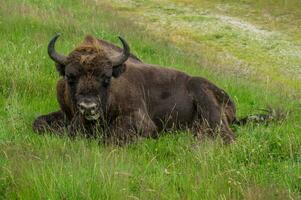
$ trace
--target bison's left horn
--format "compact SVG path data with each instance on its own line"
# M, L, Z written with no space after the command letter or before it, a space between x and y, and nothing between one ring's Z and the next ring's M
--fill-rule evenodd
M55 35L51 40L48 45L48 54L51 59L57 63L64 65L65 65L67 61L67 57L63 55L59 54L55 51L55 45L56 41L61 34L59 33Z
M122 54L115 57L111 59L113 66L114 67L116 67L122 64L127 60L130 55L130 50L129 46L125 40L121 37L119 36L120 41L121 41L123 46L123 50Z

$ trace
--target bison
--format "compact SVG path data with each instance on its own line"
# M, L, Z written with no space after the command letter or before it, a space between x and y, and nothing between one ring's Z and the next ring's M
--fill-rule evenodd
M119 37L123 47L122 49L108 42L89 36L67 56L56 53L55 46L59 33L50 40L48 47L48 55L55 63L61 78L57 83L57 99L61 110L46 115L40 116L34 121L33 126L34 131L41 133L50 131L60 133L67 132L71 137L80 133L90 137L101 133L105 141L120 144L128 143L135 138L144 137L156 138L164 131L174 129L188 129L196 136L208 135L213 137L219 134L225 143L232 142L236 137L229 126L237 121L235 104L226 92L204 78L189 75L180 71L173 69L150 64L146 64L130 53L130 47L124 39Z

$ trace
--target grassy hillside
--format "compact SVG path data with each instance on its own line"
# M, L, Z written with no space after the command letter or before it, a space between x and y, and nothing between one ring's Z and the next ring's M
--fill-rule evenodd
M186 52L189 46L179 46L166 38L162 27L155 34L145 27L152 24L133 23L128 15L123 14L111 4L85 0L72 1L62 0L34 0L20 1L0 0L0 108L0 172L0 199L244 199L299 199L301 195L301 125L300 103L289 87L280 90L271 82L257 82L252 78L244 79L250 75L237 77L231 73L222 73L223 69L209 68L211 61L205 69L200 65L199 54ZM196 141L189 133L169 133L157 140L147 139L123 148L103 146L96 141L79 138L72 140L66 137L60 137L53 135L38 135L32 132L31 125L36 116L58 109L55 94L55 83L59 78L52 61L47 57L46 48L49 39L57 32L63 32L56 49L66 54L88 34L96 36L117 43L117 35L123 35L132 47L134 53L149 63L171 66L193 75L204 76L229 92L237 104L239 117L268 106L291 112L286 120L268 125L250 125L236 128L237 140L234 144L223 146L219 140ZM260 55L254 54L257 60L261 59ZM236 34L245 34L238 30ZM225 44L220 43L220 49ZM217 62L222 66L222 61Z
M290 95L296 94L300 99L301 81L301 36L300 26L301 22L300 1L288 0L290 1L256 1L252 0L238 1L206 0L153 0L145 1L127 0L125 4L123 0L104 0L115 10L122 15L128 16L135 23L144 27L158 37L162 37L175 45L190 54L194 54L198 57L198 61L202 66L213 70L218 73L247 78L254 81L259 81L268 83L270 88L288 91Z

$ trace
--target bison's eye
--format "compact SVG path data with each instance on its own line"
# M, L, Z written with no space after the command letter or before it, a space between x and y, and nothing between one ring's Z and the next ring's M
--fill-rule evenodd
M103 86L106 87L110 84L111 78L112 77L104 77L103 80Z
M68 74L67 76L66 74L66 78L69 84L72 84L76 82L76 77L74 75L70 74Z

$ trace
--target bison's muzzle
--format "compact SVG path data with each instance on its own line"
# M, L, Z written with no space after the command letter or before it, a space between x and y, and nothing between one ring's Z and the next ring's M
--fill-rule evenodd
M90 121L99 119L99 118L101 114L101 110L99 108L98 103L96 103L96 101L92 99L84 99L80 101L79 102L77 106L81 115L83 115L83 116L85 119Z

